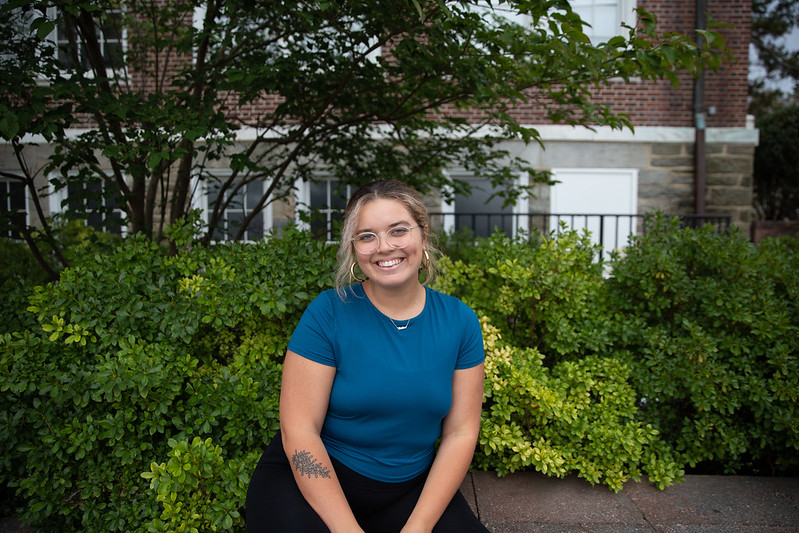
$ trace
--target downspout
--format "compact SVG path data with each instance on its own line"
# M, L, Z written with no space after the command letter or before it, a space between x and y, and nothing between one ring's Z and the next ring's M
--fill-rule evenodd
M704 96L704 72L700 70L694 84L694 106L695 142L694 149L695 171L694 181L695 203L695 214L700 215L705 214L706 164L706 118ZM706 0L696 0L696 28L703 30L707 28L706 13L707 9ZM703 35L697 34L697 47L700 54L703 46Z

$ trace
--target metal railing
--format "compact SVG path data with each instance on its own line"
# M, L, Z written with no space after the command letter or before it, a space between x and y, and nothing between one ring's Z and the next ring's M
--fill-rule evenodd
M538 213L443 213L430 213L431 223L435 231L448 233L461 231L466 228L476 237L487 237L499 230L508 235L515 235L521 231L529 232L537 231L545 235L561 231L561 222L565 222L567 227L578 230L585 229L591 233L593 241L601 246L599 257L611 251L623 248L631 235L643 235L646 231L646 215L638 214ZM691 214L680 215L668 215L678 217L684 227L698 227L712 224L718 233L726 233L731 227L731 215Z

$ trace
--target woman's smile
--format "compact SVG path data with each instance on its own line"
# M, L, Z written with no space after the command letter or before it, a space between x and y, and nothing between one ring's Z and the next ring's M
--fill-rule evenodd
M379 267L384 268L389 268L398 265L405 260L402 258L392 258L394 259L389 259L377 261L376 263Z

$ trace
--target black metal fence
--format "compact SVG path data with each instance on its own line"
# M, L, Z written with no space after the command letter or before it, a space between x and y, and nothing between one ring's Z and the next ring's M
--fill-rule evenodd
M528 232L537 231L543 234L560 231L563 223L571 229L586 229L591 233L593 240L601 246L600 259L605 253L626 247L629 236L645 234L646 228L646 215L617 214L553 213L443 213L430 213L432 227L439 232L455 232L467 230L475 237L487 237L497 231L510 235L515 235L521 231ZM714 226L719 233L727 232L731 225L731 215L686 214L677 216L684 227Z

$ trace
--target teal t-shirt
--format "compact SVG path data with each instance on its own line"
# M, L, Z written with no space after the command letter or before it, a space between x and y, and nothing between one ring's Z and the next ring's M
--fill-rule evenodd
M479 320L473 311L457 298L426 288L426 302L423 311L410 321L407 328L400 330L370 302L359 283L347 290L347 298L342 300L333 289L323 292L308 306L290 340L288 349L310 360L337 368L321 437L329 454L351 469L374 480L389 482L406 481L420 474L432 463L435 444L441 434L441 425L451 406L454 370L474 367L484 361L484 351Z

